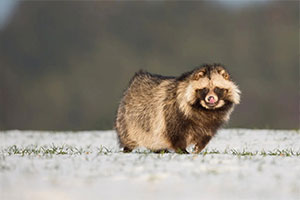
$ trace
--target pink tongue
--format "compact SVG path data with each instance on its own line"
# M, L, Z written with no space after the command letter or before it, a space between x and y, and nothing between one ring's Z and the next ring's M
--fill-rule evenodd
M214 98L210 98L209 101L209 103L213 104L214 102L215 104L215 99Z

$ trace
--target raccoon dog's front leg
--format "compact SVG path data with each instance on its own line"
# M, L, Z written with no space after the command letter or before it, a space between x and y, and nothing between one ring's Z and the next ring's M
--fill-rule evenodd
M203 136L199 138L196 143L195 148L193 152L193 153L198 154L203 150L210 140L211 140L212 136Z
M173 148L176 153L183 154L189 154L189 153L186 149L187 145L186 147L186 141L184 137L177 136L173 136L171 139L171 141Z
M182 154L189 154L189 152L185 149L178 148L174 151L177 153Z
M158 150L152 150L153 153L158 153L156 154L165 153L169 153L171 152L167 149L160 149Z

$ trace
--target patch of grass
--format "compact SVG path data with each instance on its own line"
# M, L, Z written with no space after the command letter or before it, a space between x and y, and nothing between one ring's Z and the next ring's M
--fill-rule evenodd
M48 155L76 155L87 154L90 152L88 147L86 150L81 147L81 148L74 147L69 145L62 145L58 146L53 144L50 146L40 146L32 145L24 147L18 147L17 145L13 145L8 147L7 148L2 150L2 154L13 155L19 155L23 156L28 155L37 155L41 156Z
M287 157L296 156L300 156L300 151L295 151L292 149L276 149L272 151L269 151L267 152L263 150L261 151L253 151L255 152L243 150L241 151L234 149L227 149L223 152L221 152L215 149L209 150L206 149L199 154L202 154L203 156L207 155L218 154L225 154L239 156L278 156Z
M213 154L223 154L221 152L215 149L213 149L209 151L207 150L209 149L204 149L200 154L204 155L202 156Z
M97 147L98 152L98 156L100 154L105 154L106 155L113 152L112 151L112 150L107 148L107 147L101 145L98 149Z
M234 149L232 149L231 151L230 149L230 154L240 156L254 156L258 155L258 154L257 150L256 152L252 152L244 150L242 151L238 151Z
M97 155L106 155L114 153L121 153L121 151L114 151L104 146L101 146L97 148L92 150L90 146L84 147L79 147L67 145L57 145L54 144L50 145L39 146L33 145L22 147L15 145L10 146L4 149L2 149L0 155L4 156L5 155L11 156L12 155L28 156L33 155L45 156L50 155L87 155L93 153L97 153ZM199 154L204 156L209 155L216 155L221 154L237 156L241 157L242 156L272 156L291 157L300 156L300 151L296 151L292 149L275 149L271 151L253 151L230 149L225 149L224 151L220 151L216 149L205 149ZM151 155L154 153L146 149L138 149L132 152L136 154L147 155ZM161 156L167 154L171 154L162 150L161 152L156 154Z

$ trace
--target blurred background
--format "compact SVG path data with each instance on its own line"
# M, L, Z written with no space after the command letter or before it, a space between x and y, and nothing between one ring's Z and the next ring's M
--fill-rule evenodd
M249 128L299 129L299 1L210 1L176 2L142 1L32 1L1 0L0 7L0 129L77 130L112 129L117 106L124 90L136 70L143 69L155 73L172 76L177 76L203 63L223 63L229 70L242 91L242 101L233 114L230 122L226 127Z

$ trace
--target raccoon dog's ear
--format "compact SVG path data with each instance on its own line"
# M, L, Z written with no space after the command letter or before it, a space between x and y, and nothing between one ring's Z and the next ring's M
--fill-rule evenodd
M205 71L203 70L201 71L196 72L193 76L193 80L199 80L199 79L204 77L205 75Z
M222 75L225 80L229 80L230 78L229 74L224 70L226 69L220 68L217 70L220 75Z

